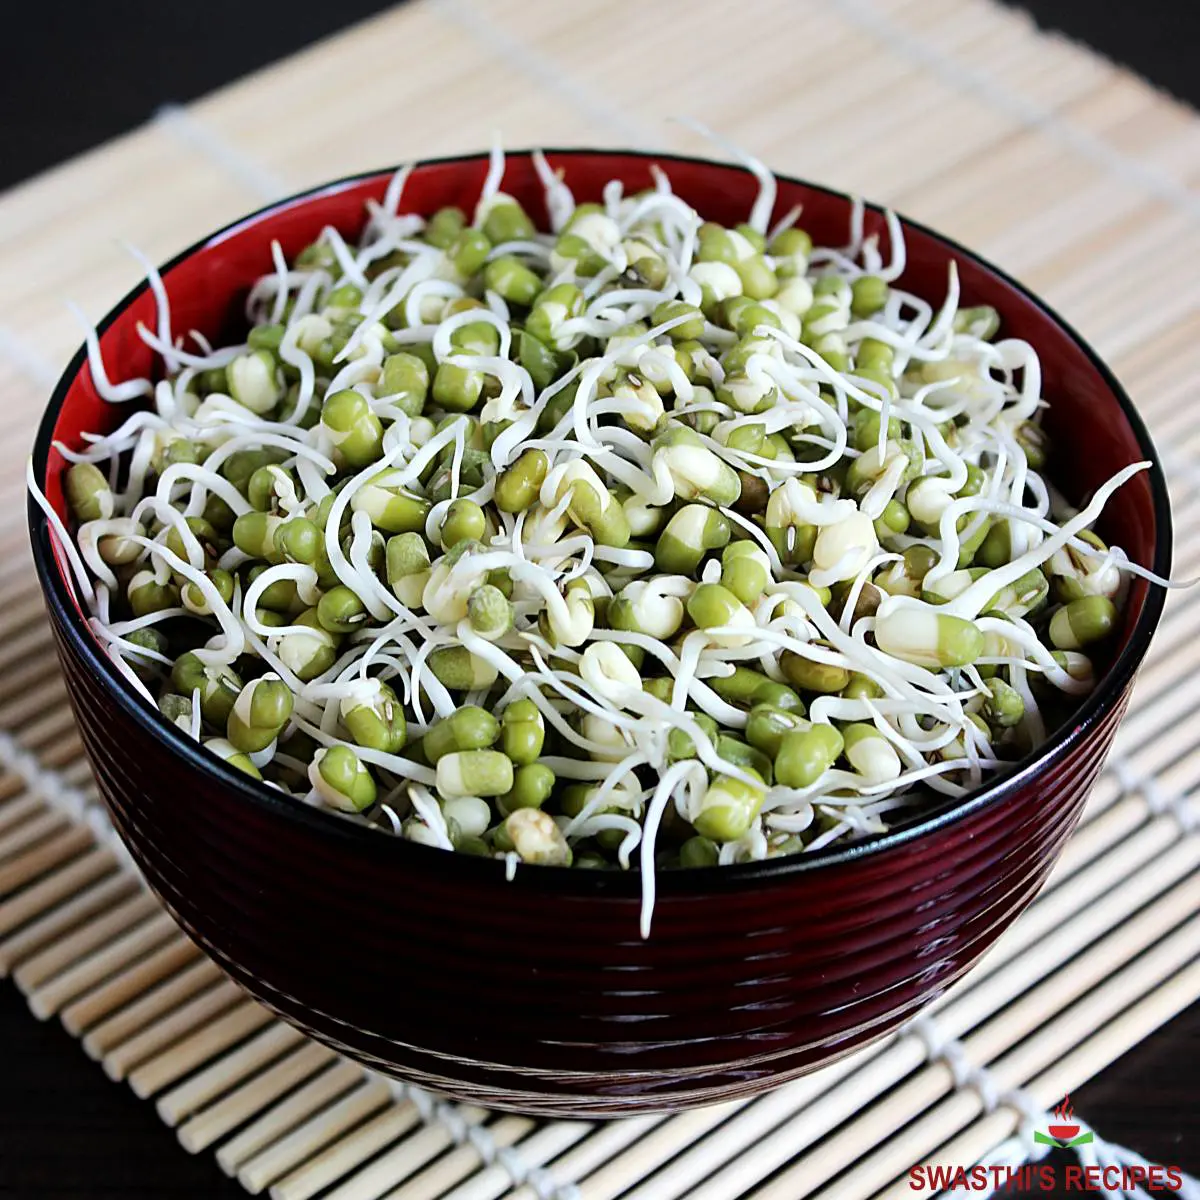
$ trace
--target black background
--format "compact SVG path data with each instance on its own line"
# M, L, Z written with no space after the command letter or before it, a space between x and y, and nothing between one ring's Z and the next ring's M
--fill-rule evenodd
M16 20L16 0L1 4L0 47L0 187L8 186L144 122L161 103L186 102L387 7L369 0L206 0L202 3L125 0L24 3ZM1195 0L1027 0L1018 6L1033 12L1040 23L1075 36L1194 104L1200 105L1200 4Z
M359 0L292 1L208 0L200 5L141 0L21 5L19 21L6 4L0 54L0 187L10 186L145 121L161 103L185 102L388 6ZM0 983L0 1196L36 1200L80 1200L87 1197L142 1197L216 1200L245 1194L219 1173L211 1153L189 1158L158 1119L152 1106L111 1083L57 1024L38 1025L11 984ZM1080 1112L1109 1138L1134 1147L1151 1160L1200 1168L1196 1075L1200 1005L1162 1029L1074 1096ZM1079 38L1193 104L1200 104L1200 1L1190 0L1031 0L1027 5L1041 23Z

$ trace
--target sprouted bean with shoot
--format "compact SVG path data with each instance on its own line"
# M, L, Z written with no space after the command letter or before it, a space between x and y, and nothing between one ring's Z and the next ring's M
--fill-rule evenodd
M1092 649L1115 632L1130 573L1153 577L1091 531L1108 497L1146 463L1133 463L1104 484L1081 512L1065 506L1042 473L1049 454L1036 349L1004 334L993 308L961 307L954 263L938 308L896 286L905 266L902 226L888 213L886 257L855 206L848 246L815 247L794 210L771 226L775 181L752 159L763 190L744 224L706 222L655 167L652 189L629 195L613 180L598 201L576 204L568 178L535 155L552 229L541 231L503 186L504 156L497 149L475 212L403 213L406 170L398 172L355 243L329 228L290 261L275 244L272 267L248 293L246 342L221 348L172 325L167 290L150 270L159 319L139 334L162 358L162 378L110 382L90 330L88 363L99 394L128 410L113 432L65 447L69 532L42 501L72 564L91 627L130 687L218 757L268 786L413 842L517 863L641 870L644 936L649 933L656 871L804 853L880 832L921 804L964 795L1045 739L1055 696L1078 697L1093 687Z

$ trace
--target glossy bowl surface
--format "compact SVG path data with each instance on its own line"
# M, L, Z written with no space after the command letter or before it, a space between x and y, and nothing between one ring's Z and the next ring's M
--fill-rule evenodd
M502 864L444 853L382 836L271 792L215 760L133 698L85 626L43 515L30 505L33 548L76 718L115 824L152 886L185 930L240 983L289 1021L368 1065L455 1096L536 1113L607 1114L683 1107L751 1094L820 1066L891 1030L936 996L983 954L1036 893L1071 831L1106 753L1162 606L1162 593L1134 583L1113 662L1096 690L1039 752L972 797L851 848L759 864L660 874L652 936L638 937L640 882L635 874L523 868L507 883ZM964 304L991 303L1002 313L1005 334L1030 340L1041 354L1057 483L1076 501L1130 461L1155 458L1146 430L1117 382L1084 343L1036 298L975 256L920 226L906 221L907 263L901 284L936 302L944 295L949 261L958 263ZM361 229L366 198L383 196L389 172L338 182L269 207L195 245L163 269L175 330L199 329L215 341L237 338L246 288L269 267L272 239L291 256L330 223L349 235ZM598 199L604 182L619 177L630 191L649 186L653 161L667 169L675 190L709 218L732 224L749 212L757 184L734 166L664 156L577 151L550 153L580 200ZM122 414L97 397L82 351L68 367L48 407L34 453L35 474L61 514L63 458L51 441L79 445L81 432L110 429ZM1170 521L1163 478L1157 465L1120 490L1100 532L1163 575L1170 570ZM152 296L143 285L121 301L99 328L110 378L146 375L153 362L135 327L156 321ZM426 213L444 204L473 207L487 163L479 156L421 164L408 179L403 207ZM802 201L804 224L820 245L845 243L851 206L846 196L781 178L777 214ZM527 154L511 154L504 184L545 225L541 191ZM868 207L865 227L890 252L882 213Z

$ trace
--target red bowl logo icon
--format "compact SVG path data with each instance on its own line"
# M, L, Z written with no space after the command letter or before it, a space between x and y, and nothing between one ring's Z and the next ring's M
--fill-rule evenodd
M1076 1124L1052 1124L1048 1127L1048 1131L1051 1136L1061 1141L1067 1141L1073 1139L1079 1132L1080 1126Z

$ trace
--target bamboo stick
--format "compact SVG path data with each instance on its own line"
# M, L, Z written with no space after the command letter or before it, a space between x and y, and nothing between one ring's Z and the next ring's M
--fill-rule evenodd
M31 743L27 748L40 753L42 766L56 769L61 772L72 766L76 766L84 755L83 747L76 730L73 726L59 734L50 733L38 744Z
M196 1153L208 1147L267 1108L276 1100L335 1059L334 1052L316 1042L304 1041L299 1047L280 1061L186 1121L178 1130L179 1143L190 1153Z
M338 1058L315 1078L266 1112L217 1152L217 1163L227 1175L234 1176L257 1156L303 1123L314 1114L364 1080L363 1068ZM288 1163L280 1168L280 1176L295 1164Z
M73 744L82 750L73 716L68 706L60 706L47 712L28 714L28 720L19 723L13 727L12 731L27 748L37 748L49 742L63 740L69 745Z
M71 873L71 879L60 879L61 872L49 881L71 899L52 908L33 902L17 907L18 901L25 900L29 893L22 893L7 905L8 912L0 912L0 927L8 923L4 918L11 914L12 926L20 930L0 943L0 974L7 974L12 968L35 952L67 934L81 922L97 914L113 903L121 901L138 889L138 882L127 874L113 869L115 860L109 851L97 848L94 859L87 855ZM23 920L27 913L42 912L46 914L32 921ZM43 899L51 891L47 888L37 900ZM98 882L90 882L99 873Z
M155 1107L164 1123L172 1127L204 1106L303 1041L304 1035L289 1025L277 1021L272 1023L240 1048L218 1060L183 1084L159 1098Z
M65 707L67 696L65 684L60 676L56 674L47 679L43 671L43 683L34 690L27 689L6 701L0 701L0 728L11 729L19 727L34 718Z
M17 603L20 597L38 592L38 584L29 569L32 561L28 554L27 532L16 525L0 530L0 537L6 538L5 550L11 552L5 554L0 564L0 608ZM14 386L14 376L5 371L5 386ZM32 395L31 402L35 406L38 398ZM21 534L27 534L22 541Z
M13 636L6 638L0 650L0 664L8 668L36 655L40 657L51 657L52 637L49 626L45 621L44 613L36 614L31 613L27 624L23 625L18 621L8 627Z
M139 962L65 1007L59 1015L63 1025L74 1036L80 1036L83 1032L199 958L201 951L191 942L181 934Z
M665 1115L649 1115L598 1124L593 1133L569 1152L554 1160L551 1165L551 1174L560 1186L567 1182L583 1179L592 1174L604 1163L616 1158L619 1153L668 1119ZM526 1185L514 1190L511 1200L540 1200L532 1188Z
M449 1131L443 1125L424 1125L394 1149L369 1164L326 1196L323 1200L376 1200L388 1194L390 1188L410 1175L424 1164L447 1151L454 1144Z
M1131 905L1137 897L1153 895L1159 879L1169 883L1180 876L1173 869L1161 870L1163 862L1178 864L1178 872L1186 871L1200 859L1200 848L1194 838L1180 844L1178 833L1168 817L1145 824L1123 842L1115 836L1108 853L1055 889L1045 893L956 987L963 989L979 985L1041 943L1070 918L1095 910L1095 906L1124 904L1115 898L1117 890L1128 889ZM1136 801L1109 811L1117 816L1143 807ZM1123 825L1113 827L1113 833L1123 829Z
M755 1101L742 1100L684 1112L667 1119L639 1142L629 1154L613 1160L586 1179L585 1200L611 1200L639 1184L662 1163L672 1160L689 1146L706 1144L700 1140L720 1125L723 1136L734 1118L752 1104L761 1105L766 1113L778 1113L778 1119L801 1108L814 1097L821 1095L855 1072L868 1066L886 1050L886 1044L876 1043L852 1058L844 1059L774 1090Z
M200 958L168 980L153 987L138 999L107 1018L86 1033L82 1040L84 1051L93 1059L100 1060L175 1007L222 978L219 968L208 958Z
M0 801L7 803L13 802L13 798L20 798L30 794L26 781L19 775L0 765ZM43 799L38 795L37 800Z
M350 1174L370 1158L412 1130L419 1123L419 1116L413 1104L393 1103L365 1123L354 1128L269 1189L272 1200L306 1200Z
M0 895L6 895L34 881L54 868L64 864L92 846L95 842L91 833L86 827L73 824L52 841L41 844L0 867Z
M499 1195L512 1187L512 1175L499 1164L487 1165L477 1148L468 1141L454 1147L417 1174L385 1194L385 1200L437 1200L459 1195L466 1188L482 1185L489 1194ZM498 1116L485 1127L492 1144L498 1151L515 1148L522 1162L528 1162L524 1146L540 1135L535 1122L511 1114ZM542 1125L540 1131L568 1129L574 1125L570 1122L556 1121ZM518 1147L519 1140L527 1134L531 1135L525 1144ZM380 1194L363 1192L363 1196Z
M3 555L0 565L0 605L11 603L19 605L24 596L35 593L39 587L32 569L32 561L29 555L28 534L19 524L11 524L0 529L0 551ZM18 471L22 455L18 454L15 458L7 458ZM29 438L33 437L33 426L31 421L26 431Z
M57 673L56 665L50 657L43 658L39 656L23 662L20 674L34 675L41 681L47 680L48 668L56 670L48 683L26 683L25 688L14 688L16 694L5 703L1 702L4 693L0 690L0 728L12 730L26 725L36 719L66 706L68 698L65 683Z
M134 1027L138 1032L104 1053L101 1062L107 1074L115 1080L123 1080L130 1070L197 1029L203 1029L204 1023L222 1014L240 1002L245 994L231 981L222 977L214 964L212 973L217 982L181 1006L168 1008L162 1016L144 1028ZM162 996L153 994L148 999L159 1000Z
M238 1170L237 1177L242 1186L253 1195L257 1195L272 1183L292 1171L348 1129L369 1117L391 1102L392 1094L388 1085L378 1078L364 1076L360 1067L357 1086L326 1108L320 1110L286 1135L270 1144L248 1161Z
M502 1164L493 1164L473 1173L469 1180L447 1192L446 1188L466 1175L460 1172L462 1166L474 1166L478 1161L477 1155L464 1147L439 1162L424 1175L388 1196L388 1200L436 1200L443 1195L448 1200L491 1200L510 1193L512 1178ZM564 1120L543 1124L522 1141L514 1144L526 1169L542 1169L546 1163L577 1143L592 1127L590 1123ZM454 1162L455 1156L462 1156L462 1163ZM493 1135L499 1131L493 1126Z
M43 1020L57 1014L64 1005L82 996L132 963L160 947L177 935L177 927L167 913L161 912L28 994L28 1004L33 1015Z
M1026 1081L1061 1056L1064 1046L1076 1046L1094 1030L1140 998L1149 988L1147 980L1156 986L1167 975L1180 969L1200 953L1200 915L1195 902L1200 881L1193 879L1173 892L1162 904L1172 901L1179 916L1188 918L1159 941L1146 948L1147 942L1134 949L1141 952L1128 965L1104 978L1102 983L1068 1008L1061 1009L1052 1023L1034 1019L1029 1022L1029 1035L992 1064L1005 1086L1015 1086L1007 1081ZM988 1049L994 1043L991 1029L983 1029L972 1035L980 1047ZM1128 934L1118 929L1112 936L1113 942L1128 940Z
M28 781L14 769L0 763L0 803L6 808L20 800L31 796L41 805L47 805L46 798L40 794L35 782ZM59 772L62 781L73 786L83 785L79 788L91 797L95 792L95 786L90 775L90 769L85 759L77 755L72 761L69 752L72 748L70 744L66 748L68 753L66 761ZM59 747L46 747L40 767L45 770L49 753Z
M47 838L52 837L63 829L69 819L65 815L55 810L48 810L10 829L5 836L0 837L0 861L10 859Z
M40 661L35 659L6 671L0 681L0 698L7 699L14 695L25 693L40 695L47 676L47 665L53 660ZM0 607L4 600L0 599Z
M428 1124L367 1166L327 1195L323 1200L377 1200L451 1147L454 1143L450 1131L443 1123ZM529 1128L533 1123L526 1117L498 1117L495 1123L501 1139L516 1139L514 1121L522 1128ZM469 1125L485 1121L489 1115L485 1110L464 1105L457 1108L462 1118Z
M195 1032L134 1069L128 1076L129 1084L138 1097L144 1099L174 1083L212 1058L258 1030L274 1018L269 1011L253 1001L246 1001L206 1024Z
M18 599L14 599L10 607L5 610L6 625L13 630L25 630L45 620L45 607L40 593L35 590L28 590Z
M107 942L149 917L162 912L151 893L137 888L128 897L115 906L102 911L92 920L23 963L14 973L14 980L19 988L27 994Z
M45 808L45 802L43 798L35 794L27 793L16 799L0 805L0 833L3 833L31 817L42 813Z

